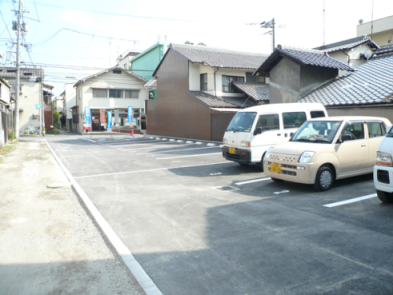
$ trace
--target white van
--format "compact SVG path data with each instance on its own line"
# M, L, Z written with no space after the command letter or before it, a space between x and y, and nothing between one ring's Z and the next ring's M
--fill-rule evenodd
M263 157L267 149L277 144L288 141L302 124L308 119L328 116L325 108L322 104L316 103L283 103L281 104L273 104L257 106L239 110L233 118L228 127L224 135L223 142L223 157L230 161L234 161L242 165L247 165L251 163L258 163L263 171Z
M393 203L393 165L392 161L393 153L393 127L389 126L388 132L380 144L377 150L377 155L376 164L373 172L374 183L378 197L382 202L387 203Z

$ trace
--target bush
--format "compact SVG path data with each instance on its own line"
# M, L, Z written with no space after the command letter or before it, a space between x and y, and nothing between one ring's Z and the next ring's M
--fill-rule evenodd
M8 138L9 140L13 140L14 138L14 132L12 131L8 131Z
M58 124L58 120L60 115L58 111L57 110L53 110L53 117L55 125L57 122Z

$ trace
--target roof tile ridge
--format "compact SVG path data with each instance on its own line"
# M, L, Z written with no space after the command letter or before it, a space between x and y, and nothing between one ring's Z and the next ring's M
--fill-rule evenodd
M223 53L232 54L245 55L249 56L251 55L263 57L267 57L270 55L254 52L240 51L228 49L224 48L207 46L193 45L180 44L172 43L171 46L172 48L176 49L176 47L179 48L194 50L207 51L212 52Z
M284 45L278 45L277 47L282 50L288 50L300 52L309 53L324 55L325 53L325 51L321 50L309 49L305 48L301 48L292 46Z

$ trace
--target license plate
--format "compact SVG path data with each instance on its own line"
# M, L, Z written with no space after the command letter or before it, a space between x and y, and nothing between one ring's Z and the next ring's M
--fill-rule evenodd
M229 148L229 153L232 154L236 154L236 148L230 147Z
M271 163L270 166L270 171L273 172L277 173L281 173L281 164L277 164Z

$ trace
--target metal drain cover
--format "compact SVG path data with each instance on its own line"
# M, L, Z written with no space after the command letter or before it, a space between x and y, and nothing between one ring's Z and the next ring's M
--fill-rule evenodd
M216 189L223 192L230 191L235 191L240 189L232 186L223 186L221 187L217 187L214 189Z

